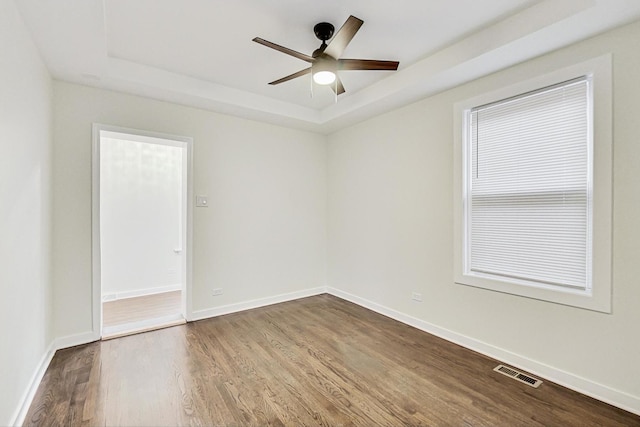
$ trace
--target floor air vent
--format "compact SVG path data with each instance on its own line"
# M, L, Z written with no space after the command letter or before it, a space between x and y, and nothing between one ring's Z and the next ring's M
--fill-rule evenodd
M542 383L542 381L522 373L512 368L503 365L499 365L493 370L503 374L524 383L536 388Z

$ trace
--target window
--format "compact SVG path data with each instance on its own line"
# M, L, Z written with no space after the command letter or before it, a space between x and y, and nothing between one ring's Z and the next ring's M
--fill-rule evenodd
M471 273L499 279L512 279L536 285L545 284L590 290L591 234L590 196L592 192L591 167L590 89L591 78L585 77L467 110L466 125L468 157L465 201L467 226L466 231L467 270Z
M457 127L456 172L459 191L456 192L456 282L504 292L606 312L610 311L611 196L610 67L610 58L604 57L456 105Z

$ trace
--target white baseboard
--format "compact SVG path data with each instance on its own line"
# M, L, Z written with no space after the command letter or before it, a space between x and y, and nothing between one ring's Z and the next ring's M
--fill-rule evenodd
M31 378L27 389L22 396L18 407L15 412L10 425L15 426L20 426L24 424L25 418L34 398L38 388L57 350L87 343L98 340L93 332L85 333L54 339L47 348Z
M128 323L111 327L104 327L101 340L104 341L130 335L157 330L179 325L183 325L187 322L182 315L178 314L152 319Z
M56 350L72 347L89 343L100 339L100 332L96 333L92 331L82 333L66 336L55 339L54 344L55 351Z
M331 287L318 287L305 290L203 310L194 311L192 320L199 320L312 296L327 293L348 301L472 350L493 358L583 394L633 413L640 415L640 398L544 364L489 344L432 324L368 300ZM56 350L85 344L101 338L91 331L54 339L43 355L17 408L12 419L11 425L22 425L37 390Z
M326 293L326 287L318 287L279 295L222 306L209 309L193 311L190 321L194 321L242 311L252 309L279 303Z
M30 380L27 388L21 397L18 408L16 410L11 420L10 425L15 426L21 426L24 424L25 418L37 391L38 388L55 353L54 341L52 341L42 356Z
M38 388L51 361L57 350L89 343L100 339L100 332L89 331L77 334L56 338L48 347L30 381L29 386L22 397L20 403L13 416L11 424L17 426L22 425ZM316 295L326 293L326 287L318 287L305 290L228 305L194 312L192 320L198 320L260 307ZM165 292L172 290L179 290L181 287L177 289L162 290Z
M104 302L136 297L150 295L167 292L176 291L182 290L182 284L175 284L171 285L149 288L145 288L121 292L109 293L102 295L102 301Z
M547 365L518 354L432 324L379 304L328 286L327 293L348 301L429 333L500 361L578 392L640 416L640 398Z

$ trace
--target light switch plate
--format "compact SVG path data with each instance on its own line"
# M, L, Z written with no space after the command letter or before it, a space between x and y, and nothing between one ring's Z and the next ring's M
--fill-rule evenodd
M207 196L199 195L200 196L196 196L196 207L208 207L208 200Z

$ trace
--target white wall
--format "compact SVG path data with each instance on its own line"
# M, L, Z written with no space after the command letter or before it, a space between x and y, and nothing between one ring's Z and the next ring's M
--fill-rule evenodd
M640 162L640 122L637 117L640 106L640 87L638 83L640 24L639 22L418 102L336 133L329 137L328 158L328 285L358 299L448 331L498 353L509 354L536 366L567 374L574 386L585 378L589 386L615 398L640 413L640 264L640 177L638 166ZM614 52L614 216L613 311L611 315L453 284L453 103L608 52ZM412 291L422 293L424 301L419 303L410 300Z
M91 122L193 137L194 194L208 195L210 208L194 208L193 265L193 310L202 314L213 308L315 288L325 284L326 146L323 136L138 97L59 82L54 83L54 224L53 278L56 288L55 298L56 336L64 337L91 332ZM223 288L223 295L212 297L212 288Z
M102 295L110 299L160 292L170 287L181 286L182 269L181 254L173 251L182 247L182 181L183 163L181 147L102 137L100 145L100 191L101 275Z
M38 369L52 341L51 312L50 255L51 217L50 163L51 155L51 80L25 27L13 1L0 1L0 317L0 426L13 423L31 382L31 378Z

